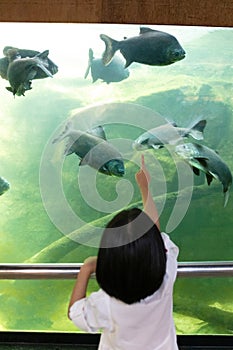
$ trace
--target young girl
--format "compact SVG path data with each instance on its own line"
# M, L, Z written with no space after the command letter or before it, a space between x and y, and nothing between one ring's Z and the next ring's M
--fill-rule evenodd
M160 228L157 211L152 197L149 191L150 177L144 163L143 155L141 167L135 177L141 193L144 207L144 212L137 208L120 211L108 224L103 233L97 258L91 257L85 260L81 268L71 297L68 311L69 317L77 327L85 331L94 333L102 330L100 342L98 349L105 350L178 350L174 323L172 314L173 308L173 285L176 278L178 249L165 233L160 233ZM86 298L86 292L89 278L95 271L98 284L101 289Z

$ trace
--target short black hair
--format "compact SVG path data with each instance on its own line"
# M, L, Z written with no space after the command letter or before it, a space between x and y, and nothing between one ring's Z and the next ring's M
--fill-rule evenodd
M160 231L152 220L141 210L137 208L124 210L117 214L107 225L103 233L98 253L96 273L96 278L99 285L107 294L129 304L135 303L153 294L162 284L166 269L166 251Z

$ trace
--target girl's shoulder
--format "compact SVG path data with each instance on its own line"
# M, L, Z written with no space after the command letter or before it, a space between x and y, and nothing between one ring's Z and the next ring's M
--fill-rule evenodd
M179 248L176 245L171 239L169 235L163 232L161 232L161 235L163 239L165 247L170 254L172 252L175 257L177 258L179 252Z

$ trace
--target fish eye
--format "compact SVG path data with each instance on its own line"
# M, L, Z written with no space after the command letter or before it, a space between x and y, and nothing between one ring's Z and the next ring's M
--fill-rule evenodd
M174 51L174 55L175 57L179 57L181 53L179 52L181 51L176 51L178 50Z

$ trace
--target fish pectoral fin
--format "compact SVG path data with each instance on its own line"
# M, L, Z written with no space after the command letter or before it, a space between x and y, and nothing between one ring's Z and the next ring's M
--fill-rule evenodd
M100 138L104 140L107 140L106 137L104 129L100 124L99 126L98 126L87 131L87 133L88 133L95 136Z
M150 146L155 150L157 150L165 147L163 146L165 145L160 144L162 145L158 145L152 144Z
M210 185L213 179L213 178L212 174L208 173L206 173L206 176L207 184Z
M207 166L207 164L208 158L204 157L195 157L195 158L202 166L202 167L206 168Z
M101 173L105 174L106 175L112 175L110 171L109 173L109 169L105 166L107 165L104 165L100 167L98 171Z
M210 173L212 177L219 181L220 181L220 180L217 174L210 171L209 173Z
M194 174L198 176L200 175L200 170L197 168L193 166L191 167Z
M189 162L190 166L200 170L200 171L204 171L202 172L206 173L206 169L205 165L201 164L199 161L199 159L195 160L197 159L190 159L189 161L188 159L188 164Z
M42 70L46 75L52 78L53 78L53 76L49 70L41 63L40 64L39 62L35 65Z
M224 208L225 208L228 202L229 196L229 190L228 190L224 192L224 206L223 204Z

